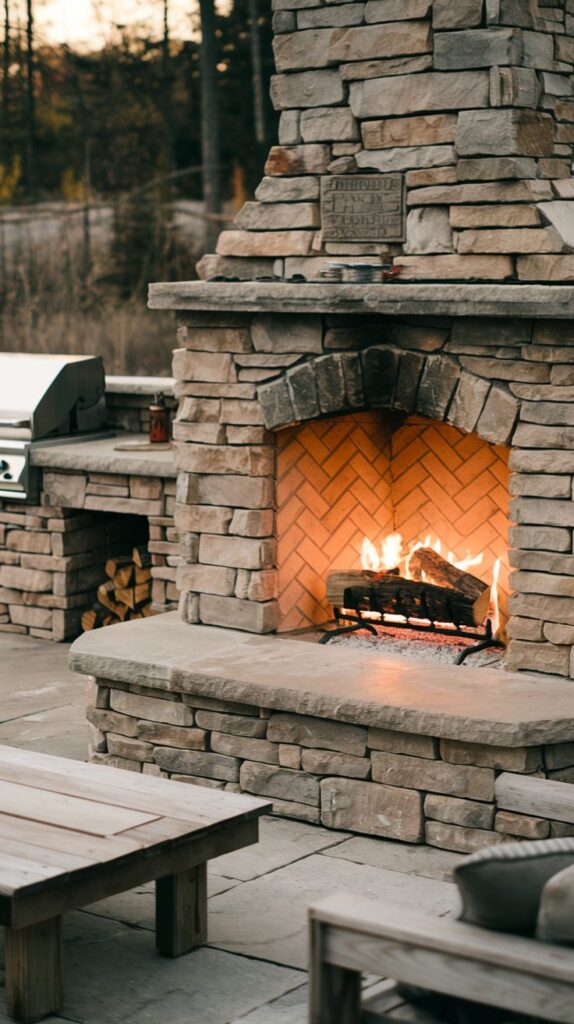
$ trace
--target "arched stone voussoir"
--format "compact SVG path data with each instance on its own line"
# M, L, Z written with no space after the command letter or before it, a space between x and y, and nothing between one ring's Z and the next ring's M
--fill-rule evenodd
M323 416L361 409L365 407L363 376L360 357L356 352L328 354L301 364L289 371L283 377L258 387L258 395L262 408L265 425L268 429L278 429Z
M487 442L503 445L510 443L519 414L520 403L504 385L490 382L473 374L463 371L460 375L457 388L451 403L447 419L449 423L468 433L473 432Z

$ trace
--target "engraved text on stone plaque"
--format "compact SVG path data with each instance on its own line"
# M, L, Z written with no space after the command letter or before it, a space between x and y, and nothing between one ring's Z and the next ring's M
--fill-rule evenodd
M399 242L404 240L404 176L400 174L373 175L336 175L323 178L321 184L321 216L323 240L343 242Z

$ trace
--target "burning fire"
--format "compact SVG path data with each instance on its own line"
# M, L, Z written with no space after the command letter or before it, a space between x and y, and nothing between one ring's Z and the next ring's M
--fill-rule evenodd
M385 537L381 544L380 553L372 542L365 537L363 541L361 555L361 566L364 571L379 572L389 572L398 569L399 575L406 579L414 579L410 569L410 561L414 553L421 548L431 548L438 554L443 556L457 568L466 572L483 563L484 552L458 560L452 551L443 555L441 541L437 539L433 544L430 534L422 541L416 542L405 552L401 533L394 533ZM499 603L499 581L501 562L498 558L493 566L489 615L492 625L493 636L497 637L501 627L501 619ZM422 573L423 581L432 583L433 579Z

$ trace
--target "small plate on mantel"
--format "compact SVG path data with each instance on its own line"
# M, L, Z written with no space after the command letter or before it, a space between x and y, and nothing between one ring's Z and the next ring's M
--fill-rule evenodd
M115 451L131 452L152 451L166 451L171 450L172 446L171 442L129 441L118 443L114 448Z

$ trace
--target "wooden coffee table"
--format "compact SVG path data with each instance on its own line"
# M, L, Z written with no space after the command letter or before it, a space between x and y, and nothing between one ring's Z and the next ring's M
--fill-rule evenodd
M62 913L156 879L156 948L164 955L175 957L207 942L207 860L258 842L258 817L272 808L270 804L254 798L165 780L121 770L0 746L0 924L6 927L6 1004L9 1015L23 1023L37 1020L62 1008Z

